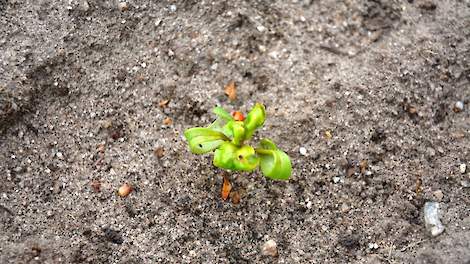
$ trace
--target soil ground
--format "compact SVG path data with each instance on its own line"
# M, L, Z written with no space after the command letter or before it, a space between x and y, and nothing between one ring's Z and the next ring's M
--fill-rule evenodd
M0 0L0 263L431 263L470 263L470 189L465 187L470 175L459 171L461 163L470 166L470 109L470 0L438 0L256 1L127 1L127 8L111 0ZM259 172L231 174L233 189L241 194L240 204L225 202L220 198L221 172L212 165L210 155L199 156L191 154L182 136L183 129L207 124L214 118L210 111L216 104L231 110L248 111L257 101L267 105L267 122L257 136L271 138L292 157L294 174L288 182L276 182L265 179ZM426 201L438 201L445 232L433 238L425 228L423 206ZM275 257L261 255L260 247L270 239L276 241L279 255ZM224 86L232 80L237 84L238 99L231 102L224 93ZM125 198L116 195L116 190L126 181L135 189ZM454 111L454 103L463 102L463 111ZM163 157L155 157L156 148L164 148ZM299 147L307 148L306 156L299 153ZM173 123L162 123L168 116Z

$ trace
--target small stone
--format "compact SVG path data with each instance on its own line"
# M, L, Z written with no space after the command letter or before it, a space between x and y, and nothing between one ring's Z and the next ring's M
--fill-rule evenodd
M421 0L417 1L417 6L422 9L425 10L431 11L436 9L437 7L437 5L431 0Z
M128 4L125 2L119 2L118 5L118 9L122 12L127 11L129 8Z
M333 182L335 183L339 183L341 180L342 179L338 176L334 176L336 177L333 177Z
M171 12L175 12L177 9L176 5L170 5L170 10Z
M269 241L265 242L261 248L261 251L262 255L266 256L270 256L274 257L278 256L277 243L273 240L267 240Z
M345 203L343 203L340 208L340 210L342 213L346 213L350 210L349 206Z
M56 155L57 158L61 160L63 159L63 154L61 152L57 152Z
M426 202L424 206L424 219L426 228L431 235L435 237L439 235L444 232L444 227L441 222L439 218L439 203L435 202Z
M309 199L306 203L306 207L309 209L313 208L312 207L312 203Z
M324 133L325 138L327 139L331 139L333 136L330 130L326 130Z
M266 27L263 26L263 25L259 25L258 24L257 29L259 32L263 32L267 30Z
M172 125L173 122L171 118L167 117L163 120L163 124L168 126Z
M442 200L444 196L443 192L440 190L435 191L433 193L433 197L434 195L435 200L439 202L442 201Z
M456 113L463 111L464 107L464 103L462 101L459 101L455 102L455 103L453 107L453 111Z
M165 155L164 154L165 151L163 147L157 147L156 149L155 147L154 154L155 156L160 159L161 158Z
M459 165L459 170L461 174L464 174L466 171L466 165L467 164L463 163Z
M299 150L300 154L304 156L307 154L307 151L305 147L300 147Z
M374 249L378 249L378 247L379 247L377 243L369 243L368 245L369 249L373 250Z
M81 7L82 11L86 11L85 12L89 10L90 6L88 2L87 1L83 1Z
M240 199L241 199L240 195L238 191L235 191L231 193L231 200L233 204L238 204L240 203Z
M131 193L132 189L132 187L127 183L123 184L118 190L118 195L122 197L126 197L127 196Z
M470 182L467 180L462 180L461 183L462 187L466 188L470 188Z

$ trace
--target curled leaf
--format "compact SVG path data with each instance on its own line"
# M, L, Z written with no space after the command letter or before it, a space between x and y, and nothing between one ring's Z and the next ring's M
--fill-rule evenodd
M245 139L250 139L253 134L254 134L255 130L262 126L264 124L265 118L265 108L263 104L257 103L248 114L244 122L246 133Z
M260 140L260 147L261 149L272 150L276 150L278 149L276 145L269 139L265 139L267 138Z
M217 167L225 169L240 171L251 171L255 169L259 164L259 160L253 147L246 145L239 147L230 142L226 142L221 145L217 149L214 154L213 164Z
M223 200L226 200L228 198L232 188L232 186L227 175L224 175L223 179L223 183L221 192L221 196Z
M256 150L260 158L260 166L261 170L266 177L276 180L288 180L291 174L292 168L290 159L286 153L278 149L273 142L267 139L263 139L260 144L260 148Z
M213 130L214 129L197 127L195 128L187 129L184 134L189 143L190 149L192 153L199 154L203 154L211 151L217 148L223 143L229 139L221 132Z

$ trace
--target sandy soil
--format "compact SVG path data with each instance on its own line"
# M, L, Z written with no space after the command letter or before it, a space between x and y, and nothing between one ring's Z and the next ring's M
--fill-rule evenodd
M470 129L468 104L470 97L470 0L374 1L359 0L337 1L127 1L127 8L110 0L0 0L0 263L426 263L470 263L470 188L466 188L470 175L459 171L461 164L469 165ZM268 118L264 129L257 135L271 138L292 157L294 176L287 182L275 182L265 179L259 172L230 175L234 189L242 195L240 203L225 202L220 198L221 171L213 167L210 156L191 155L181 134L187 127L207 125L213 118L211 107L220 105L228 109L247 111L256 101L267 105ZM433 238L424 226L423 205L427 201L439 201L445 232ZM224 93L224 87L231 79L237 83L238 99L231 103ZM278 257L266 256L260 252L264 243L272 239L277 243ZM135 189L126 198L120 197L115 192L125 182ZM164 157L156 157L155 149L164 147ZM463 110L453 109L457 101L463 102ZM299 147L307 148L306 156L299 153ZM164 108L158 104L165 100L170 100ZM173 124L162 123L169 116Z

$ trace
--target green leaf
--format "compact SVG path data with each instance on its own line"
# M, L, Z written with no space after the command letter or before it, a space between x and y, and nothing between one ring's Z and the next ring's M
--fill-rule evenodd
M265 119L265 108L263 104L257 103L248 114L244 122L245 127L246 131L245 139L250 139L254 133L256 129L260 128L264 123Z
M276 180L288 180L290 176L292 171L292 167L290 159L288 155L284 152L278 149L272 141L268 139L263 139L260 143L261 148L255 149L260 158L260 166L261 170L266 177Z
M243 142L245 138L245 129L244 125L242 121L234 121L232 127L233 136L232 143L238 146L240 146Z
M214 113L219 117L228 122L232 120L234 120L232 116L225 110L221 107L220 107L216 106L218 107L213 108L213 113Z
M184 135L188 141L191 152L197 154L203 154L212 151L218 147L223 143L229 140L223 133L209 128L196 127L188 129L184 132Z
M214 156L213 163L215 166L220 168L238 171L251 171L255 169L259 164L259 160L253 147L246 145L240 147L230 142L225 142L215 151Z
M267 138L260 140L260 147L261 149L272 150L276 150L278 149L276 145L269 139L265 139Z

